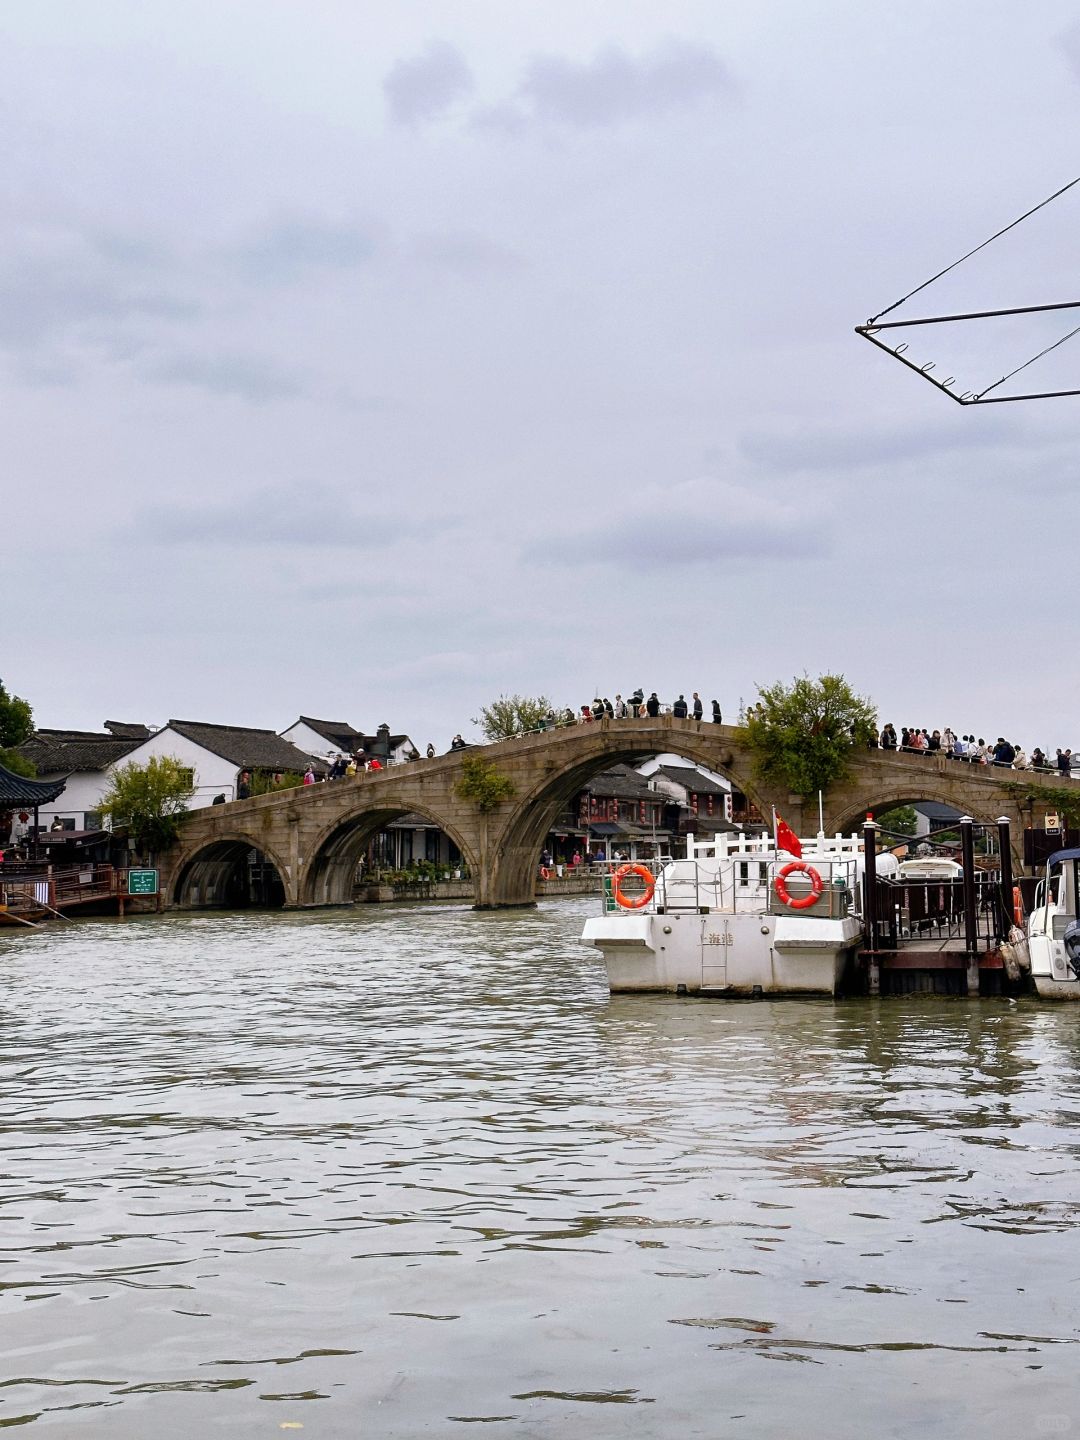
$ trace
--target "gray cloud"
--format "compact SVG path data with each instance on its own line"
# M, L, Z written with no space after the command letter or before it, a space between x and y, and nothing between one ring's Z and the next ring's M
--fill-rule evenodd
M82 345L111 354L127 354L135 343L135 332L144 321L189 321L197 316L200 306L183 292L171 274L148 272L143 252L136 246L130 255L72 231L51 231L25 235L19 248L0 260L0 346L10 351L46 352L65 345ZM40 367L64 369L53 360L38 360Z
M810 517L803 506L780 492L768 494L725 481L700 479L663 488L656 486L632 496L620 495L616 515L577 525L573 534L560 537L556 546L550 537L526 549L526 556L532 563L630 567L639 572L652 572L680 566L780 558L793 559L816 557L828 553L826 507L818 506Z
M228 252L229 257L242 272L260 281L290 282L311 271L319 269L348 270L365 263L375 254L377 246L373 232L351 223L336 223L314 218L280 220Z
M802 427L797 430L753 431L739 436L738 447L742 456L758 465L776 471L854 470L868 466L893 465L950 453L1026 443L1021 422L996 414L957 411L946 420L916 425L863 425L827 428Z
M509 272L520 269L524 263L522 257L515 252L480 235L465 232L418 235L411 248L412 256L424 264L466 277Z
M580 128L608 127L693 106L706 99L729 95L734 88L730 73L716 52L707 45L671 39L638 58L613 45L597 54L592 60L580 62L545 54L531 59L514 100L480 110L474 118L478 126L516 132L529 118Z
M158 383L195 387L220 396L231 396L255 402L265 402L300 395L305 388L298 377L254 356L235 354L191 353L172 356L145 369L145 378Z
M384 79L383 88L390 114L394 121L401 124L415 124L433 120L441 116L457 101L468 95L473 89L473 77L467 62L457 49L446 42L435 41L419 56L397 61Z
M211 506L197 499L144 509L136 515L126 537L163 546L220 545L238 547L382 549L398 541L425 537L444 530L450 522L435 515L413 517L384 512L360 513L349 499L322 483L302 483L264 487Z

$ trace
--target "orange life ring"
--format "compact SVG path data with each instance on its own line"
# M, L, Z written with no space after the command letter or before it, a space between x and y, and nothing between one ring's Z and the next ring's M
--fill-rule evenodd
M546 881L551 878L551 873L548 868L541 866L539 872L540 879Z
M1023 928L1023 907L1022 894L1020 886L1014 884L1013 891L1013 916L1015 924L1019 927Z
M645 865L628 863L620 866L614 874L612 881L612 894L617 904L623 908L635 910L644 908L652 899L655 891L655 878ZM644 882L645 890L640 896L626 897L621 888L621 882L630 875L636 875Z
M793 861L782 868L775 877L774 888L778 899L790 908L797 910L808 908L816 902L824 890L821 875L810 865L801 861ZM808 894L797 899L792 899L785 883L787 877L796 872L806 874L810 881L811 889Z

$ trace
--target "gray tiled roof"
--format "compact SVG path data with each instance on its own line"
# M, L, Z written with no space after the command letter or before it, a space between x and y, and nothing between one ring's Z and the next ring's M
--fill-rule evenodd
M728 794L727 788L701 773L696 767L667 765L658 767L657 773L697 794Z
M303 772L307 768L310 757L272 731L246 727L226 726L170 719L167 728L236 765L238 769Z
M363 741L363 734L344 722L321 720L301 715L296 723L304 724L328 741L331 746L340 751L352 753L360 747Z
M18 753L34 764L39 774L52 775L104 770L140 745L146 737L122 738L106 733L43 729L34 732L30 739L18 747Z
M667 797L650 788L648 781L636 771L626 765L618 765L595 776L582 788L590 795L628 799L648 799L664 801Z

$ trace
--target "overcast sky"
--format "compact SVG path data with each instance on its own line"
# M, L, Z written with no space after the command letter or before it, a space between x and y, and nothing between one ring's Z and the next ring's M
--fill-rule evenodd
M441 747L499 692L545 693L563 705L642 687L719 698L727 718L765 682L840 670L892 720L1080 749L1080 669L1075 660L1077 399L962 409L851 333L860 323L1080 172L1080 30L1074 5L776 0L373 4L365 0L5 0L0 9L1 152L0 311L5 599L0 675L48 727L182 718L283 728L300 713L399 730ZM1080 186L899 313L1076 300ZM978 389L1070 327L1064 317L905 332L913 354ZM1021 378L1080 386L1080 336Z

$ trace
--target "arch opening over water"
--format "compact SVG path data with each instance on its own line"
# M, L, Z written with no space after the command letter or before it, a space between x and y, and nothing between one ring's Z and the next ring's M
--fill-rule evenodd
M674 732L662 751L650 746L632 745L630 736L613 734L611 747L570 764L556 774L549 774L528 792L515 797L514 811L507 824L498 858L498 887L499 903L529 903L526 899L511 900L511 896L535 898L536 883L544 842L571 800L599 775L622 764L633 768L661 756L673 756L692 765L698 765L730 782L734 793L743 795L758 810L761 802L747 782L733 753L718 759L714 744L695 744L696 736L687 736Z
M462 856L463 863L476 874L476 857L457 829L443 817L414 805L365 809L338 821L315 842L313 851L305 867L299 903L304 906L348 905L353 903L358 863L374 839L392 823L408 815L416 815L436 826L448 836Z
M182 909L282 909L288 902L287 888L280 867L273 858L247 841L238 838L218 840L202 847L183 864L173 885L172 903Z

